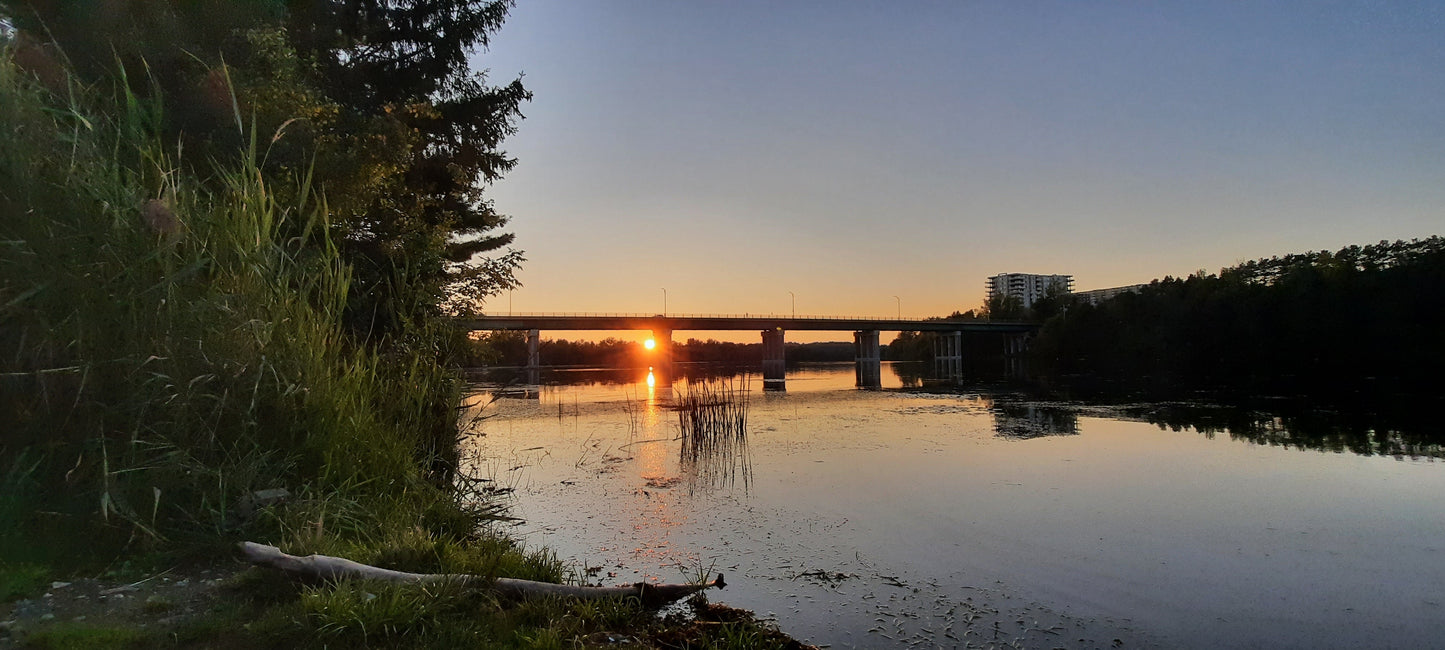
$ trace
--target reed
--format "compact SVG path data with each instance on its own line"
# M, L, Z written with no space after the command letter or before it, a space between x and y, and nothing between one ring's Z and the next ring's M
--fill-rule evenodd
M751 468L747 445L747 420L750 392L750 375L744 375L741 380L722 379L688 380L674 401L681 433L680 463L695 485L733 485L740 479L745 487L751 483Z
M456 458L462 382L442 362L454 336L444 322L422 319L382 342L351 340L342 322L352 276L331 236L326 204L305 175L294 178L263 172L264 143L282 134L243 133L250 146L205 171L182 167L172 144L158 141L161 103L122 91L118 100L82 87L43 88L18 69L0 41L0 600L41 594L49 581L98 573L119 557L193 553L212 560L224 541L259 538L300 554L326 553L405 570L561 580L565 569L550 552L527 552L519 544L479 526L500 514L486 484ZM299 593L251 571L189 627L87 631L82 623L59 621L21 644L75 647L322 647L563 647L622 630L633 637L684 638L638 610L577 608L560 601L515 605L422 589L323 584ZM293 497L284 505L241 514L231 506L256 490L285 486ZM402 301L425 289L401 272L386 289ZM683 644L704 648L711 632L703 629Z
M450 335L443 323L419 323L394 340L371 346L349 339L342 322L352 275L330 234L327 205L304 174L287 178L262 171L266 143L279 135L246 133L250 145L201 174L180 164L174 148L154 136L161 103L122 91L118 101L74 84L64 98L39 87L0 52L0 215L0 307L0 465L33 487L9 497L2 513L63 512L70 522L91 522L117 539L202 539L233 534L239 521L231 506L251 491L282 486L324 508L354 502L377 503L354 529L412 526L454 498L436 478L455 463L461 382L438 358ZM71 534L88 539L86 524L74 523ZM11 520L5 528L19 531L27 522ZM408 291L402 276L393 292Z

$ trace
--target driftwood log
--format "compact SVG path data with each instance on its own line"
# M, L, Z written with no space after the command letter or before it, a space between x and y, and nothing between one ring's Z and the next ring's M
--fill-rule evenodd
M342 558L315 554L303 557L286 554L276 547L250 542L240 542L240 553L251 563L271 568L299 577L324 580L362 579L396 583L427 583L444 582L493 591L503 596L522 599L549 597L558 597L582 599L637 598L646 606L655 607L673 602L712 587L723 588L725 583L721 572L714 581L701 584L651 584L640 582L622 586L606 587L566 585L508 578L491 579L481 576L462 574L421 574L397 571L363 564Z

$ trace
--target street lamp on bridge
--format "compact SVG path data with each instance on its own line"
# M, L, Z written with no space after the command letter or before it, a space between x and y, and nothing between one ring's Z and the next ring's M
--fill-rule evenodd
M900 321L901 319L901 298L895 295L894 297L897 303L897 316Z
M665 317L667 313L667 292L666 288L660 288L663 293L664 303L662 314Z
M796 298L794 292L788 291L792 300L792 317L796 320Z

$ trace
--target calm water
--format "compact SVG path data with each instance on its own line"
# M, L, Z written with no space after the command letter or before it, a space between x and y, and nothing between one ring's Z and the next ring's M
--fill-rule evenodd
M1208 435L1181 423L1175 409L1164 426L1140 420L1154 405L1111 409L1032 403L986 394L934 394L900 391L900 376L885 365L885 392L856 391L851 364L790 369L787 393L764 393L756 376L751 381L746 457L718 458L708 467L681 464L678 416L667 407L683 388L648 387L641 373L556 373L538 396L500 398L488 405L473 444L478 470L513 492L514 533L532 544L549 546L597 582L682 581L699 566L726 573L729 587L709 594L713 600L773 615L784 630L809 642L837 647L1254 647L1443 647L1445 635L1445 465L1431 457L1440 450L1382 434L1371 456L1350 452L1351 444L1323 444L1346 451L1301 449L1286 420L1256 419L1251 436Z

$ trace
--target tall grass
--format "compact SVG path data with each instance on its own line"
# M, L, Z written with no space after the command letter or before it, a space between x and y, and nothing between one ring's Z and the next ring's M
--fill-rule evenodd
M465 573L560 581L567 568L549 552L526 552L513 540L478 532L479 519L497 514L478 489L453 489L461 385L458 375L437 363L455 336L442 321L411 322L393 340L363 344L348 340L342 320L352 276L330 235L326 207L305 178L267 177L261 163L274 134L243 133L250 147L202 172L181 167L173 146L155 139L161 105L120 90L118 97L73 85L58 95L35 85L0 51L0 601L33 593L82 555L108 561L97 545L205 549L240 536L281 544L294 553L322 552L404 570ZM629 603L585 604L540 600L506 606L492 598L431 587L342 584L295 590L267 588L264 574L252 573L246 596L218 599L219 611L173 633L57 622L28 638L42 645L342 647L568 647L624 629L640 638L661 624ZM232 508L244 494L284 486L295 496L284 507L243 514ZM406 300L420 289L402 272L387 287L393 299Z
M0 510L11 517L44 509L75 522L96 522L124 537L226 536L239 522L230 505L252 490L285 486L321 511L367 511L352 521L333 515L331 532L414 524L382 518L422 516L446 494L428 475L453 459L460 386L457 376L422 351L446 345L440 324L424 324L411 333L411 344L382 353L347 340L340 323L351 275L329 233L326 206L305 178L267 178L260 167L272 134L247 133L250 147L202 174L179 166L173 147L154 137L162 106L122 90L116 98L74 84L63 97L34 86L7 56L0 55L0 428L0 465L13 468L24 459L37 503ZM362 499L377 507L344 506Z
M735 381L731 378L688 381L675 400L681 434L680 462L695 486L699 483L706 485L734 484L740 478L745 487L751 482L751 468L747 445L747 419L750 390L750 377L745 376L741 381Z

